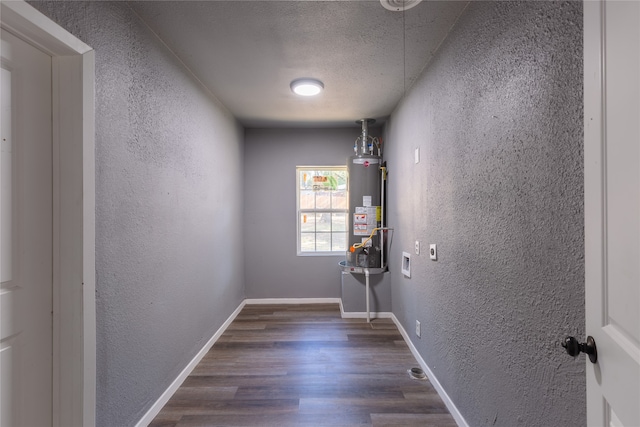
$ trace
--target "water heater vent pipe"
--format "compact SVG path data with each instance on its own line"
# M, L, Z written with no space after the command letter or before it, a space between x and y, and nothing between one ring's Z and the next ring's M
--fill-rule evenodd
M360 138L361 140L361 152L355 154L360 155L365 155L369 153L368 146L368 141L369 137L368 130L368 125L375 123L375 119L368 118L359 120L355 122L361 124L362 129L362 133Z

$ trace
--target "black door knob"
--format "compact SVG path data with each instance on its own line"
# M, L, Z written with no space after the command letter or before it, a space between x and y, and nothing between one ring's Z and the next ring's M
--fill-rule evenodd
M566 350L568 354L574 357L578 356L582 352L588 355L591 362L596 364L597 360L597 351L595 341L592 336L587 336L587 343L579 343L573 336L567 336L562 343L562 345Z

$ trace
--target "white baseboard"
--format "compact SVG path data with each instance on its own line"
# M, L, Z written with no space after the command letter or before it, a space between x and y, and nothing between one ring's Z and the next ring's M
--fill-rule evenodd
M160 397L137 423L135 427L145 427L149 425L158 414L171 397L176 391L215 343L241 311L246 304L304 304L339 303L342 309L341 298L269 298L267 299L245 299L221 326L211 338L189 363L181 372Z
M269 298L267 299L245 299L221 326L211 338L181 372L178 376L145 414L136 425L136 427L145 427L149 425L176 391L241 311L247 304L316 304L339 303L342 318L366 318L366 312L344 312L341 298ZM454 418L459 427L470 427L419 353L401 324L392 312L379 312L370 314L370 318L391 318L398 328L413 355L416 359L450 412Z
M341 303L341 298L264 298L262 299L245 299L245 304L314 304Z
M399 321L393 313L391 313L391 317L404 339L413 355L416 359L440 397L443 401L459 427L469 427L469 425L464 418L446 392L417 350L411 341L409 336Z
M238 307L220 327L212 337L181 372L160 397L145 414L136 425L136 427L145 427L149 425L189 375L228 327L237 316L245 305L247 301L242 301Z
M341 310L341 318L367 318L367 312L345 312ZM370 312L370 319L383 318L392 318L393 313L387 312Z

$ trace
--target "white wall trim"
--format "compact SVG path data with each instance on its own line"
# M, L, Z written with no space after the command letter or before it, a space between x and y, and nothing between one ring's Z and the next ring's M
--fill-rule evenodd
M53 406L53 426L81 425L89 427L95 425L96 401L95 254L95 122L94 111L95 61L92 49L23 0L0 1L0 19L2 28L41 49L52 57L53 189Z
M27 3L22 0L2 1L2 17L3 27L20 36L53 56L80 55L85 54L93 49L81 41Z
M82 55L82 63L79 67L82 71L82 142L82 218L82 277L83 371L83 426L91 426L95 424L96 412L97 370L97 339L96 332L97 328L95 296L96 292L96 269L95 260L96 232L95 169L95 50L89 50Z
M169 400L216 342L241 311L246 304L246 300L241 302L234 312L229 317L203 347L185 367L171 384L162 394L159 398L145 414L136 425L136 427L145 427L149 425Z
M319 304L338 303L341 305L341 298L265 298L263 299L245 299L245 304Z
M370 312L370 320L381 319L387 319L392 318L392 313L388 312ZM342 318L362 318L366 319L368 313L364 312L344 312L340 314L342 314Z
M205 345L187 365L160 397L145 414L135 427L146 427L157 415L206 354L246 305L289 304L317 304L336 303L340 305L341 314L342 318L366 318L366 313L362 312L344 313L342 305L342 300L338 298L267 298L263 299L244 299L235 311L229 317ZM414 357L427 375L431 383L455 420L459 427L470 427L466 421L417 350L401 324L392 312L372 313L379 318L389 318L393 320Z
M367 318L367 312L343 312L341 304L341 318ZM380 319L387 319L392 318L393 314L390 312L370 312L370 319L373 320L377 318Z
M469 427L469 425L466 421L453 402L437 379L417 350L411 341L409 336L395 315L391 312L391 319L393 320L408 346L411 352L416 359L440 397L455 420L458 426L463 427Z
M267 298L263 299L244 299L235 310L203 347L185 367L176 378L138 422L135 427L145 427L152 422L173 395L219 338L225 331L246 305L288 304L315 304L338 303L342 306L340 298Z

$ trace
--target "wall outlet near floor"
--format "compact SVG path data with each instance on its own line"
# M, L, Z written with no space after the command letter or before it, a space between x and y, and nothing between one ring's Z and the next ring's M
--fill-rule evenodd
M416 320L416 334L419 338L421 335L420 321Z
M418 255L420 254L420 242L416 240L415 243L415 254Z

